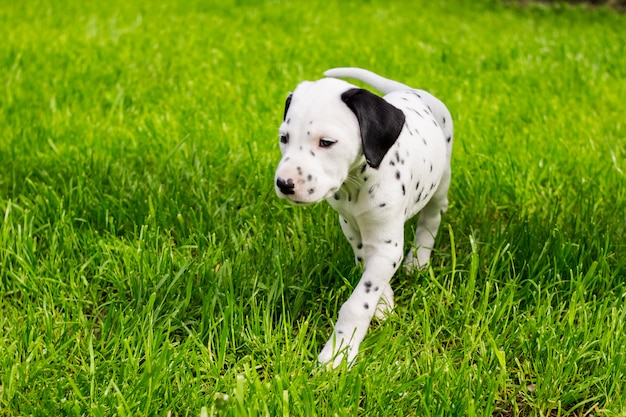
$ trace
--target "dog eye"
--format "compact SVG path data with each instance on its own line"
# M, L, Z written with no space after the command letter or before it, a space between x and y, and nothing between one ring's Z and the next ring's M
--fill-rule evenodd
M336 142L336 141L328 139L320 139L319 144L320 147L322 148L326 148L331 146L335 144Z
M279 139L281 144L287 144L289 141L289 135L287 134L280 134Z

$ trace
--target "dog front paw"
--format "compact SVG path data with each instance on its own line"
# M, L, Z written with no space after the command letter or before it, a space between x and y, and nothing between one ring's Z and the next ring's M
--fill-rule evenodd
M347 359L348 364L351 364L355 359L358 352L358 346L353 346L348 339L347 339L340 334L333 333L333 335L327 342L318 356L318 362L322 365L326 366L329 368L337 368L342 363L344 359Z

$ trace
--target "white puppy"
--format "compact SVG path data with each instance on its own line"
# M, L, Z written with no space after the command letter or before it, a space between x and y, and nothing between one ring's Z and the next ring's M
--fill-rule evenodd
M282 156L275 175L275 188L278 195L298 204L314 203L326 199L339 214L342 230L353 248L357 262L364 262L363 275L350 297L341 307L333 333L319 355L318 361L338 366L346 355L349 362L353 361L373 316L383 317L393 306L393 292L389 282L402 261L404 242L404 222L419 212L415 242L404 263L409 269L427 266L443 212L447 209L447 193L450 181L450 159L452 146L453 128L451 116L444 104L430 94L357 68L340 68L327 71L325 76L359 79L387 95L382 97L335 78L326 78L313 82L303 82L288 96L279 133Z

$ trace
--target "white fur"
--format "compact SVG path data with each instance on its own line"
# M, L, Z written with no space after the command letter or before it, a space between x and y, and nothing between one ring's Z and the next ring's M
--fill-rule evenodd
M275 190L279 196L299 204L313 203L326 199L339 214L342 230L352 246L357 261L364 264L363 275L351 296L341 307L333 333L317 358L322 363L338 366L345 356L349 362L354 361L373 315L383 318L394 306L390 281L403 259L405 221L420 212L416 230L415 244L406 256L405 265L408 269L423 268L428 264L442 214L447 208L447 193L450 181L450 160L453 130L451 116L444 104L428 93L385 78L365 70L354 68L341 68L327 71L326 76L355 78L367 83L385 94L383 99L404 112L406 120L398 139L385 155L378 168L371 168L365 160L357 117L341 99L341 94L354 86L344 81L328 78L299 84L292 96L290 105L279 131L285 143L281 145L282 158L276 172L275 181L291 181L294 188L287 193L277 185Z

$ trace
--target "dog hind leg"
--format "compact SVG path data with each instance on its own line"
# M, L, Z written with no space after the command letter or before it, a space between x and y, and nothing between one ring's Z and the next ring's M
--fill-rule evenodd
M394 293L392 287L388 283L382 291L382 294L378 302L375 314L375 317L380 320L385 320L394 307Z
M410 250L406 257L404 264L405 269L409 272L419 269L424 269L428 266L441 220L441 215L447 211L448 205L447 194L450 182L450 173L449 169L445 174L438 188L430 201L422 210L419 215L416 229L414 246Z

